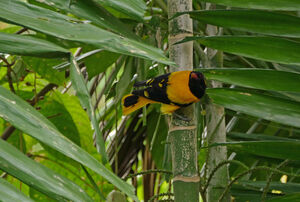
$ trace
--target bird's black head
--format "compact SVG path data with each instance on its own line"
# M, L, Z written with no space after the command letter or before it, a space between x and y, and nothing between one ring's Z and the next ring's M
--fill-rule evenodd
M189 86L190 90L196 97L200 99L204 94L205 92L206 87L204 75L202 73L194 71L192 71L189 76Z

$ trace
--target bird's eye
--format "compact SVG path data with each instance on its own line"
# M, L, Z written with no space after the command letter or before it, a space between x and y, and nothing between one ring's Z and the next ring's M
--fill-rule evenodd
M196 73L192 72L191 74L191 78L195 79L199 79L198 75Z

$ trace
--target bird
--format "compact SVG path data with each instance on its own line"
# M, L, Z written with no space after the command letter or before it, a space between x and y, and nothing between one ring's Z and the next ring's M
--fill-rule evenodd
M122 107L123 115L127 115L148 104L155 103L160 103L161 105L160 111L164 114L170 114L174 112L178 109L182 107L186 107L194 103L199 101L204 96L206 87L206 82L204 76L201 72L193 71L177 71L158 76L154 78L143 81L137 82L134 85L134 87L145 87L142 89L134 90L131 94L125 95L122 99Z

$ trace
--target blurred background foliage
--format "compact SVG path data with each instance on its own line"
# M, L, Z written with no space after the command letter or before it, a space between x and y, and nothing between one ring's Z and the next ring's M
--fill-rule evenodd
M119 190L131 200L138 198L143 201L172 200L171 169L170 150L167 138L168 130L167 117L159 113L159 106L151 105L128 116L122 116L120 101L123 95L131 91L134 82L147 79L165 73L172 62L168 60L168 23L167 2L163 0L121 0L117 1L87 0L25 0L0 0L0 174L0 201L39 201L105 201L120 193L112 190ZM228 160L218 166L228 166L231 184L224 184L224 192L230 192L233 201L300 201L300 47L300 2L289 0L264 1L254 0L193 0L194 12L187 13L194 19L194 35L181 42L194 40L194 68L203 72L207 79L223 82L223 88L208 89L204 101L196 106L198 119L199 173L201 177L201 193L205 193L209 180L206 170L207 146L224 145L228 150ZM207 145L205 121L205 102L207 98L226 108L225 115L227 142ZM216 26L217 33L213 36L207 29L208 24ZM221 59L224 68L213 69ZM219 50L208 53L207 48Z

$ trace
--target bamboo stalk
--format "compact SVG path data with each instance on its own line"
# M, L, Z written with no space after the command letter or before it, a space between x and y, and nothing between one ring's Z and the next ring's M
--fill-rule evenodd
M209 101L206 105L206 111L207 141L208 145L218 142L226 142L226 129L224 115L224 108L220 106L216 105ZM229 179L228 167L224 166L216 171L210 182L208 186L206 197L208 202L218 201L228 183ZM217 166L220 163L227 160L227 148L219 146L220 147L211 147L208 149L207 160L207 173L211 173ZM210 60L208 64L208 68L212 65L216 67L223 67L223 54L221 51L215 52L217 51L211 49L207 49L207 55ZM207 28L207 33L211 36L219 34L218 32L218 28L214 26L208 25ZM219 82L213 81L209 83L209 87L214 88L222 87L222 84ZM228 193L221 201L230 201L230 197Z
M195 202L199 201L199 181L197 161L197 140L196 125L194 111L194 106L190 106L179 110L175 113L179 113L181 117L186 117L189 121L182 120L182 118L173 115L169 121L169 140L171 145L173 178L173 185L175 200L176 202L191 201ZM193 31L192 26L192 21L188 15L183 15L170 21L169 22L169 51L170 59L174 61L179 67L170 67L170 71L192 70L193 66L193 42L191 42L175 45L174 44L187 36L191 36ZM175 13L192 10L192 0L168 0L168 15L170 19Z

